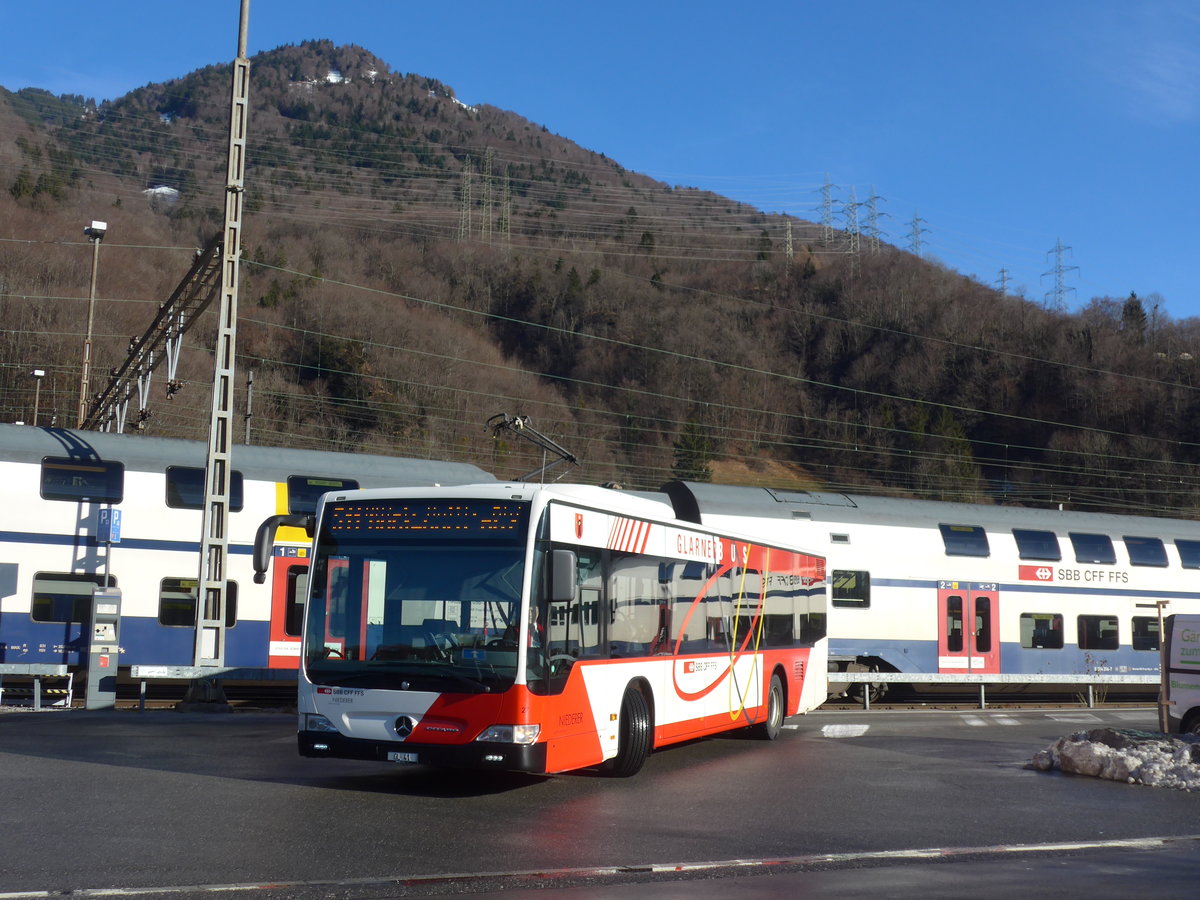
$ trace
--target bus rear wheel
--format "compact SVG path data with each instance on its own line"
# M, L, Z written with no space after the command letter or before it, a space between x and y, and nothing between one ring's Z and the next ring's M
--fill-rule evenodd
M604 763L604 773L613 777L629 777L637 773L642 767L651 750L653 730L649 708L645 697L639 689L628 687L623 697L620 715L617 755Z
M767 698L766 711L766 719L754 727L755 735L765 740L772 741L778 737L782 727L785 711L785 706L783 686L779 675L776 673L772 675Z

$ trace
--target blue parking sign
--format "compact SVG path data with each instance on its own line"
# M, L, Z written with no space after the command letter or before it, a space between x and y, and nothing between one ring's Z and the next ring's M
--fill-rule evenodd
M119 543L121 539L121 509L100 509L98 515L98 532L97 537L100 542L111 543Z

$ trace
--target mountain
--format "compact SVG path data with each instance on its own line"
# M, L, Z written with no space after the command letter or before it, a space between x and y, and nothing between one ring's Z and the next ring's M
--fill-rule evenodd
M495 413L522 414L584 461L572 478L652 487L676 475L779 485L886 490L944 498L1189 511L1196 505L1197 426L1193 364L1182 349L1196 346L1197 323L1160 317L1137 298L1096 298L1079 314L1055 313L864 236L756 210L716 194L655 181L506 110L463 104L438 80L397 71L363 48L315 41L262 53L252 59L237 370L254 374L252 441L465 459L510 478L542 464L538 450L485 425ZM0 93L1 317L0 402L10 418L30 417L33 367L47 369L40 409L74 425L92 247L79 230L94 218L110 224L99 254L94 354L101 373L117 365L189 268L192 252L220 231L228 136L230 65L215 65L106 103L32 90ZM212 322L189 332L178 375L188 386L167 401L156 386L148 432L195 438L207 427Z

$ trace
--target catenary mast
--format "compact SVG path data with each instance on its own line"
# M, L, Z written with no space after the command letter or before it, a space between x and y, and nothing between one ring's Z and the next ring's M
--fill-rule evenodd
M223 666L225 655L225 619L228 600L227 558L230 494L238 282L244 190L245 157L249 83L249 62L247 55L249 0L241 0L237 58L233 64L221 282L221 297L215 354L199 573L194 658L195 666Z

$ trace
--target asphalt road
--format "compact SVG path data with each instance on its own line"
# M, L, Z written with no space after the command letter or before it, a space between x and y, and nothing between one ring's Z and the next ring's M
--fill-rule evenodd
M793 720L774 744L733 735L656 752L636 778L621 780L585 773L545 778L450 772L348 761L301 759L296 753L292 715L53 711L0 714L0 898L74 891L76 896L214 896L212 885L230 886L217 896L372 897L473 892L519 897L551 887L569 896L719 897L733 890L754 895L845 896L861 892L890 897L1128 896L1131 886L1155 883L1155 897L1193 896L1200 871L1200 799L1194 794L1034 771L1024 767L1031 755L1064 734L1104 725L1153 729L1156 715L1150 710L1015 712L820 712Z

